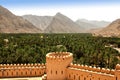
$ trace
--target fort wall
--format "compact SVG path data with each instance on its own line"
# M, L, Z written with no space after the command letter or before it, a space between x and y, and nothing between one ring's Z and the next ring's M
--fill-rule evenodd
M46 70L45 68L45 64L39 64L35 63L37 64L1 64L0 67L0 78L11 77L28 77L31 76L29 77L36 76L43 76L41 75L45 74Z
M61 52L63 53L59 52L60 53L51 52L53 53L48 53L46 56L46 64L41 64L37 63L33 64L0 64L0 78L15 77L29 77L42 76L42 77L43 80L120 80L120 66L118 63L115 68L116 69L108 69L97 67L98 68L94 67L85 65L76 64L72 64L73 56L73 54L68 52ZM43 76L41 75L45 75Z
M64 52L59 54L63 55L62 57L55 56L56 53L48 53L48 55L46 55L46 59L47 63L46 62L47 66L46 64L47 71L47 75L43 77L43 80L120 80L120 66L118 63L115 68L116 69L111 69L111 70L109 69L97 67L98 68L94 67L85 65L76 64L72 64L73 57L71 53L70 52L71 56L68 57L68 54L67 57L64 54ZM66 71L64 73L66 74L58 74L62 71ZM64 57L64 60L63 58ZM65 76L62 76L63 75Z
M101 68L103 69L99 68L88 66L79 65L78 63L78 65L74 64L71 64L70 67L67 68L67 80L116 80L115 77L115 70L111 70L103 68Z

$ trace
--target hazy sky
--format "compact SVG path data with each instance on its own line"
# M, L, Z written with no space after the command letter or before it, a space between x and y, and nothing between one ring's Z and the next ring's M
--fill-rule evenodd
M29 14L38 15L42 16L47 15L53 16L54 15L58 12L59 12L69 17L70 18L75 21L75 20L83 18L90 20L101 20L112 21L116 19L120 18L120 0L0 0L0 5L2 5L4 7L8 8L13 13L17 15L22 15Z

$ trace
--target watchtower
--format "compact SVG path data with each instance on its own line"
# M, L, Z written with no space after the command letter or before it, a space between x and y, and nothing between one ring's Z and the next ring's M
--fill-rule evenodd
M66 80L66 74L67 76L66 71L67 67L69 66L73 59L73 54L68 52L55 52L57 53L53 52L52 53L48 53L46 56L46 62L47 76L47 80Z

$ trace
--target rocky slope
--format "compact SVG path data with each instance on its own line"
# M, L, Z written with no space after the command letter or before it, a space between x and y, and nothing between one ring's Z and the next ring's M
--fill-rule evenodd
M15 15L5 8L1 6L0 7L0 33L37 33L41 32L41 30L37 28L32 24L26 20L21 17Z
M103 28L109 25L110 23L111 22L103 21L95 21L83 19L79 19L75 22L78 24L82 27L87 31L91 31L96 29Z
M62 13L57 13L53 18L53 20L51 22L45 30L46 33L79 33L83 32L80 26L67 17L61 14Z
M43 16L29 15L26 15L22 16L22 17L30 22L35 26L38 28L42 29L43 30L47 28L47 27L51 22L53 18L52 16Z
M43 30L43 32L48 33L80 33L84 31L81 29L85 29L81 27L77 24L67 17L60 13L58 13L54 16L40 16L30 15L26 15L22 16L22 17L30 22L38 28L39 28Z
M93 35L97 36L110 37L114 36L115 37L120 37L120 19L118 19L114 21L109 25L101 30L97 32L93 33Z

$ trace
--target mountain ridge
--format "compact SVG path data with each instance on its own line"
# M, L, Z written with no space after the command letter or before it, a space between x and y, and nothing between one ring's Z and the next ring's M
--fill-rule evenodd
M60 13L57 13L53 18L52 22L51 22L45 30L46 33L81 33L82 31L79 26L80 25L78 25L75 23L69 18Z
M42 31L31 24L31 23L19 16L14 15L14 14L7 9L1 6L0 7L0 33L37 33Z
M108 37L120 37L120 19L117 19L114 21L106 27L101 30L92 34L95 36L99 36Z

